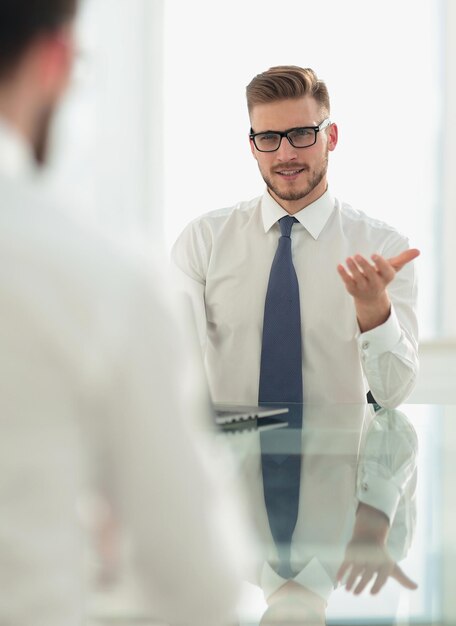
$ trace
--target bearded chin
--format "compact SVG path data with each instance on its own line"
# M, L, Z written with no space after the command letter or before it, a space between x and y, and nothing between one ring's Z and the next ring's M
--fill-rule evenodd
M295 201L303 199L311 193L320 183L326 175L328 167L328 156L326 155L324 162L321 168L312 172L312 175L307 185L303 188L292 190L286 192L280 189L274 184L270 178L261 172L264 181L269 189L280 199L286 201Z

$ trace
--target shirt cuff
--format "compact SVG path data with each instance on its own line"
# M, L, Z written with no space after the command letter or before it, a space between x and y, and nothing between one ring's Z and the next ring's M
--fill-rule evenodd
M385 479L378 476L365 476L358 489L358 500L361 502L379 510L387 516L391 524L394 519L400 499L401 493L396 484L390 479Z
M393 350L394 346L400 341L402 331L393 306L391 306L391 310L389 318L381 325L371 330L358 334L357 339L360 352L362 359L365 360Z

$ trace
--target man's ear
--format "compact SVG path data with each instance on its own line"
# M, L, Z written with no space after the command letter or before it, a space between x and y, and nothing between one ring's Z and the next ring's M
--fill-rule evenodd
M328 150L333 151L336 147L338 140L338 128L336 124L332 123L328 128L327 134L328 136Z
M249 136L250 148L253 156L257 161L257 158L255 146L253 141Z
M30 52L35 60L35 64L36 76L39 81L40 89L54 97L60 97L68 84L73 64L74 54L74 37L71 29L67 27L60 29L54 33L47 34L42 36L34 43Z

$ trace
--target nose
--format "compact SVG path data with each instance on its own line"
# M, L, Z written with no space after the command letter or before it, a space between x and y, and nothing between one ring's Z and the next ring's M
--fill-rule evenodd
M297 158L297 150L290 142L287 137L282 137L280 145L276 153L278 161L288 161L293 160Z

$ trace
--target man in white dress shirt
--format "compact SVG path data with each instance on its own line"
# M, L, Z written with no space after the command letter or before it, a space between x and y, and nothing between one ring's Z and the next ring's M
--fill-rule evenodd
M134 560L153 616L168 623L222 624L229 618L239 590L238 573L241 536L238 514L221 478L225 463L214 471L207 442L196 438L194 422L210 418L195 396L183 390L187 359L160 280L137 260L124 258L111 245L71 222L47 196L40 181L38 164L45 162L48 130L55 109L69 80L74 51L73 26L77 0L2 0L0 7L0 505L0 624L7 626L75 626L85 621L86 605L82 559L84 543L76 515L78 497L88 486L104 497L132 540Z
M292 258L298 281L301 313L303 397L305 403L361 402L369 389L378 403L386 407L397 406L411 392L417 373L416 278L412 260L420 253L409 249L408 240L388 225L353 208L333 196L327 184L328 155L337 146L338 128L330 119L330 104L327 88L312 70L291 66L274 67L255 77L247 87L247 98L251 124L250 147L267 188L261 197L204 215L188 225L176 242L172 255L185 290L192 294L213 397L217 401L255 402L258 398L263 319L268 280L280 233L278 220L290 214L296 218L291 237Z

